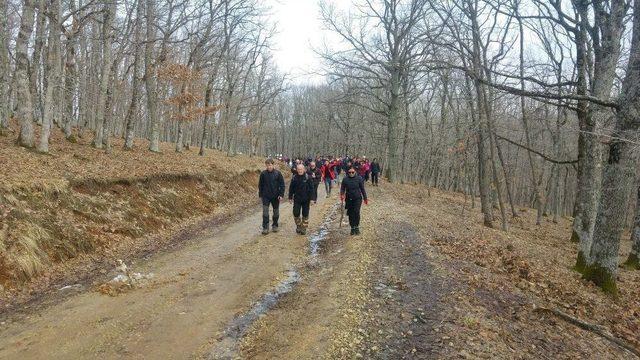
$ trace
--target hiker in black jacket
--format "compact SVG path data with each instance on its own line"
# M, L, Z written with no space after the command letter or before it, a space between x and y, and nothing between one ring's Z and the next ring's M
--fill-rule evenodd
M296 231L298 234L305 235L307 230L310 206L311 200L315 204L317 200L314 191L314 186L313 181L306 172L303 164L297 164L296 173L293 177L290 183L288 197L290 202L293 202L293 213L295 221L297 227ZM300 217L302 211L302 219Z
M359 235L360 211L363 200L365 204L368 204L368 200L364 184L364 180L356 173L356 169L352 167L347 172L347 176L342 182L340 193L341 200L345 202L345 206L349 220L349 223L351 227L351 235Z
M273 206L272 232L278 232L279 205L284 196L285 186L284 179L282 175L278 170L274 169L274 161L270 159L265 160L266 168L260 175L258 187L259 189L259 197L261 198L263 206L263 211L262 234L265 235L269 233L269 206Z
M379 178L379 174L381 173L381 169L380 164L376 161L378 160L374 158L370 165L371 171L372 185L374 186L378 186Z
M317 200L317 191L322 178L322 174L320 169L317 167L317 163L313 160L308 167L307 172L308 176L312 179L314 187L314 196Z

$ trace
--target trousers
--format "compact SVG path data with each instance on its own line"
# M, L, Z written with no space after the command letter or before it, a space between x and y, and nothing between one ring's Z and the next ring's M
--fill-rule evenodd
M362 199L347 199L345 203L345 208L346 208L350 226L353 228L359 227L360 221L360 212L362 203Z
M268 229L269 223L269 211L270 205L273 209L272 227L278 227L279 214L279 206L280 202L277 197L274 199L262 198L263 210L263 214L262 229Z
M310 200L302 202L294 201L293 206L293 214L294 218L299 218L302 212L302 216L303 218L307 218L309 217L310 205Z

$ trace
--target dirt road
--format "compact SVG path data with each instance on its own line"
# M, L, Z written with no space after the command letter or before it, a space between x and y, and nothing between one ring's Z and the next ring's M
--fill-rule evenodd
M264 236L259 234L261 212L256 212L240 221L210 232L183 249L158 255L129 267L136 272L155 275L147 285L112 297L89 289L50 307L25 316L6 320L0 327L0 359L46 359L129 358L175 359L208 357L223 332L236 316L250 309L252 304L271 289L302 261L307 258L308 238L295 235L290 204L281 207L281 232ZM321 194L319 203L311 208L310 230L318 228L326 211L336 203L336 198L326 199Z
M450 193L431 197L408 187L369 188L371 204L363 207L362 237L350 237L348 226L338 227L336 195L313 206L309 236L295 236L288 203L282 207L282 232L264 237L258 234L261 213L256 212L225 227L214 229L180 249L157 255L132 265L135 272L156 274L148 284L112 297L88 288L54 305L11 318L0 326L0 359L115 359L316 359L551 358L633 359L634 355L596 335L535 311L534 304L545 303L539 293L522 291L512 279L522 275L522 271L489 268L482 258L468 261L441 244L456 244L468 234L481 233L489 237L495 231L483 229L479 211L460 218L462 202L453 201ZM513 244L495 251L513 257Z

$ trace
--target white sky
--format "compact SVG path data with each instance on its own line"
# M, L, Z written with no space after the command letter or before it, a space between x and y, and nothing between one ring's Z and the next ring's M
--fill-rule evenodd
M281 70L289 75L290 80L294 83L319 83L324 81L323 77L317 73L321 70L322 62L312 49L321 47L323 40L322 22L320 16L318 0L268 0L267 2L271 8L273 19L277 24L278 33L274 40L274 59Z

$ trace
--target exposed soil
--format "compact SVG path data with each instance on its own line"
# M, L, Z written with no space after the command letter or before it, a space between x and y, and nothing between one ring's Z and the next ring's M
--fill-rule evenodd
M106 295L91 287L44 309L39 309L20 316L10 316L0 327L0 358L57 358L61 359L110 358L207 358L234 318L247 312L257 300L287 276L288 271L306 258L308 250L308 237L295 236L290 204L282 205L281 233L260 236L261 212L257 212L225 226L202 233L187 246L141 260L128 266L137 272L155 275L146 285L112 296ZM322 215L335 201L323 201L312 207L311 228L316 229L322 220ZM62 340L59 334L66 334Z
M55 131L51 155L43 155L17 146L7 137L0 136L0 167L13 170L0 173L0 317L44 302L59 299L58 289L68 286L64 293L72 293L81 286L86 287L107 274L119 259L129 262L160 250L176 246L192 238L200 231L217 223L232 220L257 204L255 193L259 171L264 166L261 159L240 156L232 158L215 151L208 151L204 157L190 150L177 155L170 144L161 144L162 155L148 152L140 142L135 151L123 151L121 139L114 139L114 147L110 153L91 148L88 137L76 143L65 142Z
M363 234L359 237L349 237L347 228L340 229L336 224L322 249L321 260L314 266L309 266L304 273L302 283L258 323L243 344L243 358L269 359L358 358L437 358L443 345L437 334L444 320L442 309L443 300L452 284L445 285L445 279L434 272L425 245L413 225L405 221L395 209L396 202L378 189L371 189L374 204L363 209Z
M463 196L432 190L430 197L425 186L387 186L371 189L372 204L363 211L363 236L349 237L346 229L334 228L317 267L307 269L299 286L256 324L243 342L242 358L272 359L361 358L391 359L474 358L580 358L605 359L636 358L633 354L591 332L583 330L551 314L535 311L536 307L558 308L574 317L600 325L634 347L638 340L638 332L631 332L640 324L637 309L636 288L629 287L615 300L571 272L572 255L567 219L557 225L547 221L542 227L531 226L534 215L525 210L519 220L508 233L484 228L478 210L470 209ZM621 270L620 279L637 278L639 274Z

